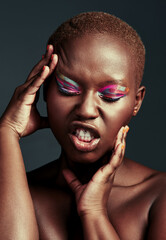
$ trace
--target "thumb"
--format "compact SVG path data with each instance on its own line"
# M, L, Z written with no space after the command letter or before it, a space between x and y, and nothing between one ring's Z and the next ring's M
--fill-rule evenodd
M78 191L82 186L81 182L79 181L73 172L72 172L68 169L64 169L63 172L64 177L70 187L74 193L78 192Z

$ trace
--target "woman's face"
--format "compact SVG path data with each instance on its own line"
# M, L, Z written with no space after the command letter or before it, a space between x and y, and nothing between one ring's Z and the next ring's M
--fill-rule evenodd
M48 116L51 129L53 133L61 145L63 150L68 158L74 162L89 163L94 162L113 149L117 133L121 127L128 124L133 114L133 110L135 103L136 92L135 89L135 75L134 62L127 47L120 41L108 35L97 34L99 35L87 35L74 40L68 40L60 48L58 64L56 70L48 88L47 95L47 100Z

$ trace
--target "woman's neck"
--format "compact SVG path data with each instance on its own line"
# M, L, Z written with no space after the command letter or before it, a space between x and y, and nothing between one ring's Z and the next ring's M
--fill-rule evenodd
M71 159L68 159L64 152L62 152L60 157L59 160L61 162L60 166L60 170L59 174L62 175L63 175L62 173L63 169L67 168L71 170L76 176L80 181L83 184L85 184L90 181L90 180L97 171L100 168L106 164L107 164L110 159L111 153L108 153L101 158L94 162L95 163L84 164L72 161ZM60 177L59 180L63 181L63 176Z

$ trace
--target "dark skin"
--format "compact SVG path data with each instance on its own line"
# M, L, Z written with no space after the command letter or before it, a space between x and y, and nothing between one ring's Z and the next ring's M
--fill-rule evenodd
M19 169L17 177L14 171L10 173L14 182L25 182L24 186L17 185L28 206L22 207L26 215L26 209L29 214L26 222L32 239L103 239L135 239L166 239L165 221L166 199L165 193L166 178L165 174L145 167L124 157L127 126L132 116L137 114L141 105L146 90L143 86L136 90L135 77L134 58L130 54L128 47L114 37L102 34L95 36L86 36L74 40L66 41L61 47L58 57L53 52L53 46L49 46L46 55L32 71L26 82L15 94L1 120L0 136L5 137L7 147L12 137L16 152L16 156L19 160L16 164ZM26 184L25 175L25 170L19 166L21 159L17 151L19 147L14 143L18 141L18 136L25 136L41 128L49 126L63 148L59 159L28 174L29 189ZM96 129L100 141L92 151L80 151L70 138L73 133L73 123L75 128ZM115 102L109 102L100 98L97 93L99 87L114 83L130 88L129 93L124 97ZM82 90L78 96L66 96L59 92L55 79L55 68L67 77L78 83ZM33 103L38 89L48 76L52 76L49 84L46 97L48 113L48 122L41 118ZM20 233L11 228L10 232L21 239ZM5 192L11 193L12 183L6 186ZM1 154L2 159L9 155L10 147L8 151ZM2 209L8 209L4 200L0 205ZM35 213L30 203L32 197ZM20 219L16 212L13 219ZM5 210L5 214L10 216L11 212ZM22 227L24 235L27 229ZM13 193L12 200L17 200ZM16 111L16 102L18 107L20 111ZM33 222L34 229L29 223ZM43 65L48 65L42 70ZM14 118L12 112L16 113ZM22 222L18 222L20 227ZM21 103L17 99L21 99Z

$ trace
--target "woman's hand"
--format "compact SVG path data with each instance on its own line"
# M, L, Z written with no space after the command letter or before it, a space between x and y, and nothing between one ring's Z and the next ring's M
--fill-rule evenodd
M40 87L46 79L52 73L55 68L58 59L56 54L53 54L53 48L52 44L47 46L47 51L40 62L35 66L29 75L25 83L21 86L17 87L11 100L6 110L0 120L0 125L3 126L8 127L15 131L18 135L20 137L28 135L34 132L39 129L43 128L48 127L48 123L47 118L41 117L36 107L37 97L36 95Z
M125 139L129 128L126 126L127 127L123 127L119 130L115 144L115 148L114 152L111 157L109 163L99 169L88 183L83 185L81 183L77 178L70 170L66 169L63 172L65 178L72 190L75 194L76 198L77 210L80 217L81 217L88 214L94 216L92 215L103 213L103 214L107 214L107 203L110 192L113 184L114 178L116 171L121 164L124 156L125 148Z

